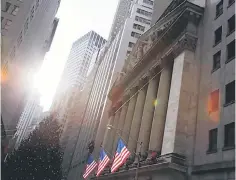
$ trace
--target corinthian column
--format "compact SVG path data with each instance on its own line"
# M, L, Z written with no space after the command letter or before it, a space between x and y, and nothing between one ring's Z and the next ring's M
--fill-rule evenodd
M154 111L154 102L156 98L159 81L159 75L157 75L157 76L149 81L146 98L144 107L143 112L142 120L141 125L139 136L139 142L143 142L142 143L141 153L143 158L146 158L148 154L147 153L149 145L150 132L151 130L153 117ZM139 150L140 149L137 149L137 153Z
M121 136L122 135L122 131L125 123L125 120L128 108L129 102L127 102L129 97L130 96L125 95L127 96L124 96L123 101L123 103L120 116L118 126L118 132Z
M129 140L128 143L128 148L131 152L135 152L137 145L138 138L139 134L140 128L143 112L143 110L145 102L146 95L147 89L146 87L143 88L142 88L144 84L146 82L142 80L141 82L140 80L139 88L141 88L143 89L139 90L136 104L134 114L132 123L131 127Z
M118 125L121 112L121 110L118 110L115 114L114 123L113 128L109 131L113 132L111 133L111 137L109 137L111 140L111 153L115 153L114 152L116 148L116 140L118 137Z
M110 131L107 127L106 129L106 133L105 131L104 139L102 145L103 146L105 150L111 152L108 150L111 139L110 140L111 134L111 129ZM108 125L109 125L113 126L114 122L115 114L113 113L109 119Z
M122 136L123 140L127 143L128 139L129 139L130 129L132 123L134 111L137 99L137 94L134 94L137 92L137 88L136 87L134 88L130 91L130 98L131 98L129 102L128 108L125 120L125 122L122 132Z
M114 142L113 147L113 152L115 152L117 143L118 143L118 139L121 134L122 136L122 130L124 126L125 120L126 115L128 107L128 103L125 104L123 105L121 110L120 115L118 122L118 126L116 132L118 133L116 133ZM125 103L125 101L123 102Z
M149 151L150 155L154 152L158 155L160 155L161 152L162 142L164 132L166 115L168 103L169 94L171 81L172 70L172 66L170 65L166 65L162 71L161 73L158 91L157 96L157 101L154 113L154 119L153 117L152 127L149 145Z

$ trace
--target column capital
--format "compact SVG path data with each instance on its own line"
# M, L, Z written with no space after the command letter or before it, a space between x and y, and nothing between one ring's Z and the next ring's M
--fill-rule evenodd
M138 84L139 88L142 88L147 82L148 84L148 77L146 73L139 81Z
M161 69L160 68L159 66L154 66L156 67L152 67L148 72L148 78L150 79L154 77L155 75L156 77L158 72L159 73Z
M135 86L133 87L128 90L128 94L126 94L130 97L134 95L138 90L138 88L139 87Z

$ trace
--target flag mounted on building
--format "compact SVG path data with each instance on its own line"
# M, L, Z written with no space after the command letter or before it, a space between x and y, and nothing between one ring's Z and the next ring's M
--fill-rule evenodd
M130 155L131 154L128 149L127 149L125 145L121 139L119 139L118 142L117 148L115 156L111 169L111 173L116 172L118 169L120 167L125 163L127 159Z
M87 164L83 177L86 179L97 166L97 164L95 160L93 159L92 155L89 155L87 162Z
M96 177L97 176L98 177L108 164L110 160L106 153L105 152L103 148L101 148L100 154L98 168Z

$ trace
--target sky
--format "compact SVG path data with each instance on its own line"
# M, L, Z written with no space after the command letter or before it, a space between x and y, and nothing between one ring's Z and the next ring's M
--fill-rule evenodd
M61 0L61 3L58 12L56 16L59 18L59 22L50 51L46 55L42 66L40 70L36 75L34 81L34 87L38 89L38 90L41 95L41 104L44 108L44 112L49 109L63 70L64 66L69 54L72 43L85 34L91 30L93 30L102 36L106 39L108 39L109 34L112 23L116 10L118 4L118 0Z

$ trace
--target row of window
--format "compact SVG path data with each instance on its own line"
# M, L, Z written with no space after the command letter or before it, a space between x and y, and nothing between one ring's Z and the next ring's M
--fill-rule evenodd
M2 29L8 30L11 24L12 24L12 20L7 19L5 23L2 27ZM3 17L0 19L3 20L5 18Z
M137 16L135 16L135 20L142 23L150 25L151 23L151 21L147 19Z
M228 35L235 31L235 15L232 16L232 17L228 19L227 35ZM222 26L220 26L217 30L216 29L214 34L215 36L214 45L216 45L221 42L222 38Z
M223 104L227 105L235 102L235 80L231 82L227 84L226 83L225 90L225 97L224 99L225 103ZM211 91L210 100L209 112L212 113L210 112L215 112L219 111L220 105L220 93L218 88L217 90L216 90L212 92Z
M144 10L142 9L137 8L137 13L150 17L152 17L152 13Z
M143 0L144 3L151 5L153 5L153 1L149 0Z
M222 13L223 15L223 6L224 0L220 0L220 1L216 6L216 18L220 16ZM235 1L236 0L228 0L228 6L232 5Z
M140 34L135 32L131 32L131 36L137 38L138 38L142 35Z
M5 4L5 8L2 9L3 12L6 12L12 15L16 16L19 10L19 6L13 5L9 2L6 2Z
M228 44L227 47L226 63L229 62L235 58L235 40L234 40ZM212 71L214 71L220 68L221 66L221 50L218 51L218 52L213 55L213 67Z
M23 31L25 35L29 27L29 24L32 20L34 16L36 11L38 8L40 4L40 1L42 0L36 0L36 4L34 5L33 6L31 9L29 17L26 20L24 26L24 30L21 31L19 36L17 40L17 46L18 48L21 44L23 39ZM16 47L14 46L12 51L10 55L11 58L13 59L15 57Z
M135 43L131 42L129 42L128 47L132 48L133 47Z
M233 122L229 124L226 124L224 127L224 148L234 148L235 144L235 123ZM209 143L208 152L216 152L217 150L217 145L218 129L216 128L209 131Z
M138 24L135 24L134 22L133 27L133 28L144 32L145 31L145 27Z

